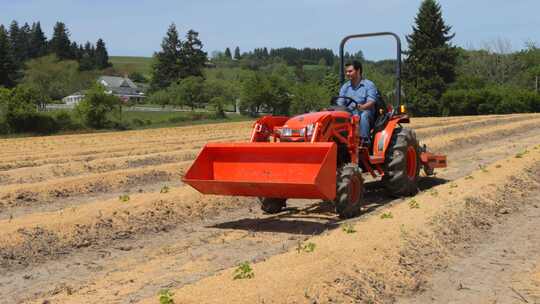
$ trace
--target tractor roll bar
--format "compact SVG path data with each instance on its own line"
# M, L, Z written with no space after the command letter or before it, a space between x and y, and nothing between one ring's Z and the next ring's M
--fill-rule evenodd
M379 36L391 36L395 38L397 44L396 63L396 98L397 106L401 105L401 57L402 53L401 48L401 41L398 35L394 33L390 32L378 32L376 33L371 33L351 35L347 36L343 38L340 44L339 54L340 58L340 83L343 83L345 79L344 70L344 47L347 41L351 39L372 37Z

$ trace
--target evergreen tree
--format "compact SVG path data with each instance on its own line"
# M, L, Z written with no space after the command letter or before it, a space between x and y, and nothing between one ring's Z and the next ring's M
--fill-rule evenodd
M227 59L232 59L232 55L230 49L227 47L225 50L224 55L226 58Z
M47 39L41 28L40 21L32 25L30 41L30 45L29 56L31 58L35 58L40 57L46 55L47 51Z
M50 42L50 50L57 55L60 60L72 59L72 54L71 43L69 37L69 32L66 27L64 23L60 22L57 22L54 27L54 31L53 36Z
M75 41L70 44L70 59L74 59L78 61L80 61L83 55L83 54L79 52L79 46Z
M235 49L234 54L234 59L239 60L241 59L240 47L239 49L238 45Z
M79 70L82 71L92 70L95 69L95 49L93 45L89 42L87 41L84 46L84 49L81 44L82 52L82 57L79 62Z
M13 59L13 61L16 66L20 66L22 63L22 57L19 55L23 53L20 37L21 33L17 20L13 20L10 25L9 32L9 38L10 48Z
M25 61L30 58L30 50L31 44L30 46L31 34L31 28L29 24L28 23L24 23L24 25L19 29L19 33L17 39L17 43L18 48L14 54L21 63Z
M202 50L203 46L201 41L198 36L198 32L193 30L189 30L186 36L186 40L182 43L181 56L181 61L183 69L183 73L182 78L190 76L202 76L203 69L208 59L207 57L207 53Z
M103 69L107 68L111 66L111 63L109 62L109 58L107 50L104 42L102 39L98 39L95 50L95 67L98 69Z
M456 77L455 68L457 57L457 49L449 43L455 34L450 34L451 26L446 25L442 16L441 6L434 0L424 0L415 19L415 23L412 34L407 36L409 48L405 62L404 80L407 97L411 110L415 113L421 115L439 115L441 110L440 100L442 95Z
M154 63L152 67L152 77L151 86L152 90L156 90L166 88L172 83L180 79L182 75L182 67L180 62L182 47L182 43L179 37L175 24L173 22L169 27L161 45L162 49L161 51L154 54Z
M11 45L9 40L8 33L2 24L0 26L0 86L10 87L15 85L16 72L17 68L14 62L11 50Z

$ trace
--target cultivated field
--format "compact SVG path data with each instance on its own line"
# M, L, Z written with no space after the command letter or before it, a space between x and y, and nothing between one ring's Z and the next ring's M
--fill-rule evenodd
M201 195L179 181L205 142L247 141L251 130L251 122L245 122L124 132L9 139L0 139L0 303L159 303L157 292L168 288L176 303L422 303L436 297L441 302L463 295L464 303L479 303L493 295L493 286L499 286L495 296L540 301L540 238L534 216L540 216L536 203L540 197L540 114L516 115L438 118L415 118L411 124L420 140L433 150L448 155L449 168L438 171L437 177L421 179L421 192L413 199L396 199L386 196L376 182L368 184L366 198L368 208L359 218L343 222L336 217L328 204L320 201L293 200L286 212L275 216L264 216L253 199ZM233 280L235 268L245 260L252 266L254 278ZM498 280L483 287L471 286L475 275L491 276L493 270ZM475 265L482 261L494 262L471 274L465 256ZM459 276L444 270L449 265L459 265L463 271ZM498 250L514 250L502 255L491 250L490 243ZM468 289L480 290L470 295L454 294ZM492 268L508 265L501 274ZM517 255L527 251L525 258Z

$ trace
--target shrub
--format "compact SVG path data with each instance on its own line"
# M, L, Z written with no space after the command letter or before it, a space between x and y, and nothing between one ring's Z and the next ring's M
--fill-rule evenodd
M125 123L114 121L114 117L119 115L121 108L120 100L115 96L106 94L104 88L98 85L88 91L83 101L78 104L75 110L80 117L82 121L86 126L98 129L112 127L122 129L128 128Z
M210 102L214 109L215 116L218 118L225 118L226 116L224 109L225 104L226 102L224 98L222 97L215 97L211 99L211 102Z
M29 132L41 134L49 134L57 132L60 128L56 120L52 117L42 113L15 113L10 115L9 124L10 130L14 132Z
M534 92L524 91L522 89L510 87L503 87L499 88L487 88L476 90L468 90L460 89L447 91L442 98L442 115L466 115L489 114L506 114L515 113L536 112L540 111L540 95Z
M59 130L78 130L83 128L83 127L79 122L75 121L75 120L70 112L66 111L60 111L53 114L53 117L56 121Z

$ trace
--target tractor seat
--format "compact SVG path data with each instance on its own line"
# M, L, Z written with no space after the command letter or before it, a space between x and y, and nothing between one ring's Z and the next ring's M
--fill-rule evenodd
M387 113L377 115L377 117L374 122L372 130L373 134L377 133L383 130L386 126L389 120L391 115L390 113L386 112Z
M377 93L378 97L375 106L375 116L374 118L375 122L374 122L372 130L373 134L376 134L378 132L383 130L386 126L391 116L391 112L389 110L383 97L382 96L378 90Z

